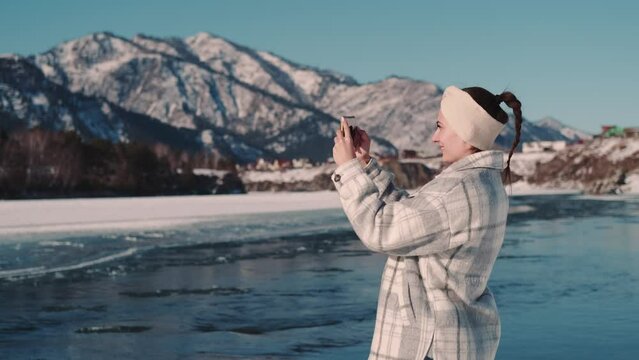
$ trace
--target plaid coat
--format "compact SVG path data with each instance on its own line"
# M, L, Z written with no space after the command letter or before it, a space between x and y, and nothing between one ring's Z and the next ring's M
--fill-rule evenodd
M337 167L331 176L346 215L363 244L371 250L389 255L382 275L375 326L369 359L424 359L427 354L436 360L457 359L494 359L500 339L501 327L495 299L487 284L495 261L502 245L506 227L509 203L501 178L503 166L503 152L496 150L485 150L467 156L451 164L431 181L412 193L395 187L393 174L381 168L374 158L363 168L358 159L353 159Z

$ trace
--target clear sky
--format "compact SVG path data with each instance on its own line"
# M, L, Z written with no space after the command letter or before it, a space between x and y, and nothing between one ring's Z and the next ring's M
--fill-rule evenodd
M140 1L4 0L0 8L0 53L34 54L45 51L58 43L98 31L110 31L128 38L140 33L163 37L172 36L185 37L204 31L259 50L268 50L293 61L349 74L361 82L377 81L394 74L432 82L443 88L452 84L461 87L479 85L495 93L510 89L523 102L523 114L529 121L551 116L569 125L591 132L597 132L601 124L617 124L621 126L639 126L639 1L546 1L401 1L294 0L164 1Z

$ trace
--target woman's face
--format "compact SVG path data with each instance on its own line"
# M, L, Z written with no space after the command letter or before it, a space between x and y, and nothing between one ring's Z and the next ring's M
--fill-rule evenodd
M442 161L449 163L452 163L462 158L475 152L476 151L473 146L467 143L463 140L449 127L447 122L441 111L438 112L437 129L431 138L433 142L437 143L440 147L442 154Z

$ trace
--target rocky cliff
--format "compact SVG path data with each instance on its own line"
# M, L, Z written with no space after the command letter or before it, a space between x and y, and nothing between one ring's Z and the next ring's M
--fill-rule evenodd
M638 192L639 176L639 138L598 138L583 144L574 144L559 152L550 160L539 165L533 174L525 178L529 183L539 186L558 188L567 188L580 189L587 193L594 194L600 194L634 192Z

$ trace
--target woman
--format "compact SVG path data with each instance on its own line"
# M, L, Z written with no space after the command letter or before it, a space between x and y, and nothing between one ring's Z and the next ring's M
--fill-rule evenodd
M394 174L381 169L376 160L368 155L370 141L367 134L360 130L361 144L355 149L347 121L342 117L345 135L338 130L332 155L338 165L331 177L337 189L346 215L363 244L373 251L389 255L382 276L375 326L369 359L494 359L501 334L500 321L495 301L487 283L504 238L509 202L503 183L502 173L510 178L510 159L519 142L522 122L521 104L510 91L495 95L480 87L460 88L449 86L444 92L433 141L441 147L443 161L449 165L431 181L412 194L394 186ZM492 149L494 141L509 119L499 104L503 101L514 110L516 135L504 170L502 151Z

